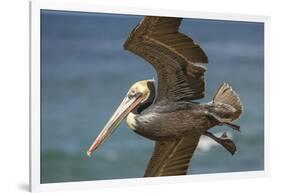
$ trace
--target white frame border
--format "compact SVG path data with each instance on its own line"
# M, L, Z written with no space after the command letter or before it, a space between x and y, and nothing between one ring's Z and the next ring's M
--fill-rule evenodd
M30 142L29 146L30 150L30 170L29 179L31 192L52 191L96 188L130 186L169 183L175 183L210 180L215 180L236 179L269 176L270 172L269 163L269 127L270 129L269 118L270 114L269 107L269 85L270 54L269 50L270 18L266 16L217 13L197 12L185 10L169 9L158 9L146 7L132 7L124 5L120 2L114 5L86 0L81 1L67 0L54 1L50 0L38 1L30 1ZM44 184L40 184L40 97L40 10L42 9L69 11L91 12L100 13L122 14L133 15L149 15L170 16L200 19L205 19L252 22L260 22L264 23L264 94L264 110L265 120L264 124L265 128L264 133L264 171L237 172L231 173L208 174L187 176L163 177L126 179L91 181L58 183Z

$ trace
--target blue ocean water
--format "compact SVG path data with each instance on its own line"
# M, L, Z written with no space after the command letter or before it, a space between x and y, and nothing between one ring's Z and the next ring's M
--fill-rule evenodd
M138 135L128 129L126 123L122 123L110 139L90 158L85 154L87 149L121 101L133 82L156 77L155 71L150 64L133 54L123 50L123 44L129 33L141 19L141 16L131 16L54 11L42 10L41 15L41 183L110 179L123 178L142 177L144 171L153 149L153 142ZM181 31L190 36L203 48L209 57L208 70L206 74L206 97L200 101L206 102L211 100L217 89L223 81L229 82L239 94L244 104L245 111L243 115L237 122L241 127L242 133L233 132L228 127L220 127L211 129L216 132L227 131L232 134L238 149L238 153L232 156L220 146L215 146L206 151L199 149L195 152L190 168L190 174L199 174L224 172L264 170L264 27L262 23L237 22L192 19L184 19L181 26Z

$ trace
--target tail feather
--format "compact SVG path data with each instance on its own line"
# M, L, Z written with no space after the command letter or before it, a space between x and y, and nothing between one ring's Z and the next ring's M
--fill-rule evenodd
M225 104L230 106L234 108L234 111L231 117L231 119L232 121L238 119L241 114L243 111L243 106L241 101L238 95L232 88L230 85L224 82L217 92L213 99L213 103L216 104L220 105L221 104Z

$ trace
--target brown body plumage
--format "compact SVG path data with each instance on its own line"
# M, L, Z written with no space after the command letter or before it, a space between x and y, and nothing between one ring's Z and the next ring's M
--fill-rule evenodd
M179 175L186 174L190 161L199 141L201 135L205 135L210 137L219 143L233 154L236 150L235 144L224 134L220 137L216 137L207 130L217 125L227 125L236 130L241 127L231 123L238 118L242 112L242 105L238 96L226 82L222 85L211 102L202 104L193 101L205 97L205 82L204 75L206 68L204 64L208 62L208 58L202 49L189 37L179 32L178 31L182 18L156 17L145 17L141 23L132 31L124 45L124 48L140 56L152 64L157 73L157 87L155 82L150 80L141 81L134 84L130 89L125 98L94 143L90 148L88 152L89 155L108 137L119 124L123 118L127 117L127 123L137 133L145 137L156 141L154 152L146 170L145 176L156 176Z
M159 104L152 104L144 110L133 115L134 119L134 123L130 123L130 126L138 133L152 140L173 140L193 133L204 134L204 132L213 127L220 124L227 124L234 127L234 129L239 129L239 127L231 124L233 120L238 118L237 114L241 113L241 107L235 107L236 103L240 104L239 98L234 98L233 101L227 96L225 102L221 97L221 93L217 94L214 100L209 103L203 103L203 104L181 100L176 102L158 105ZM224 95L237 96L228 84L223 84L220 90Z

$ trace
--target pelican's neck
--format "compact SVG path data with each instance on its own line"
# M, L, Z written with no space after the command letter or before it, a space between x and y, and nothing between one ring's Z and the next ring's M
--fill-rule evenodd
M136 130L136 123L135 116L137 116L133 113L131 111L128 115L126 120L128 125L131 129Z

